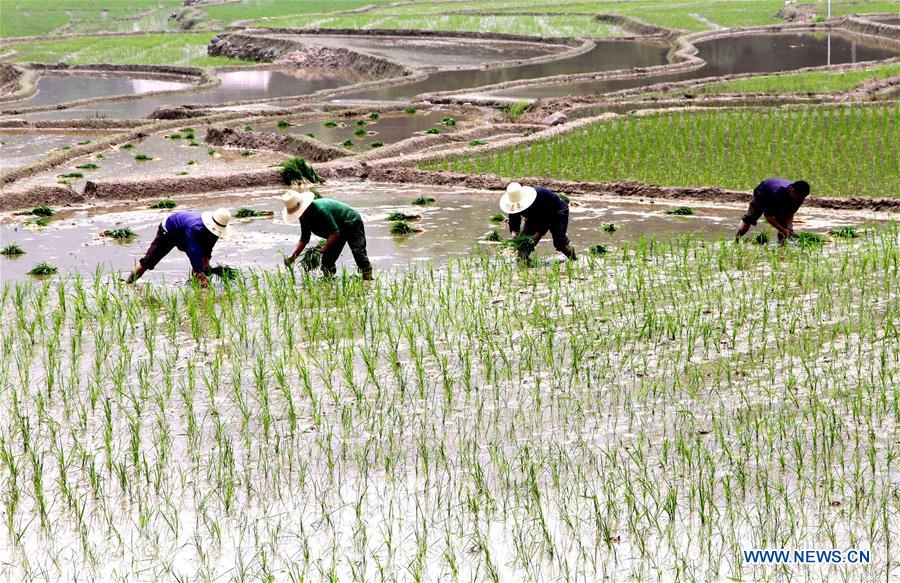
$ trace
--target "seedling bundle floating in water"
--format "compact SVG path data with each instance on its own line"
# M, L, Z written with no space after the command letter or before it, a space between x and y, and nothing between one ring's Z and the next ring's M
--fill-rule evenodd
M51 217L55 215L55 211L47 205L40 205L33 208L30 212L30 214L41 217Z
M387 214L387 220L392 222L397 221L404 221L417 220L421 218L422 215L405 213L400 211L395 211Z
M433 197L421 195L413 199L410 204L418 206L428 206L434 204L437 200Z
M618 230L618 228L615 224L611 223L607 223L603 225L602 224L601 230L607 233L612 233Z
M390 230L391 234L399 236L406 236L411 235L420 231L409 223L405 221L395 221Z
M0 249L0 255L9 256L19 256L25 254L25 252L19 245L15 244L9 244Z
M34 266L28 273L28 275L39 276L44 276L51 275L57 273L58 269L57 267L51 264L45 262L41 262Z
M683 206L677 207L666 211L666 214L678 216L689 216L694 215L694 211L692 207Z
M100 233L101 236L122 241L129 241L137 237L137 233L131 229L126 227L127 228L121 228L105 230Z
M240 219L253 218L266 217L270 217L274 216L274 211L252 209L244 207L240 207L235 213L235 218Z
M589 249L589 254L594 256L607 254L608 250L606 246L602 244L594 244Z

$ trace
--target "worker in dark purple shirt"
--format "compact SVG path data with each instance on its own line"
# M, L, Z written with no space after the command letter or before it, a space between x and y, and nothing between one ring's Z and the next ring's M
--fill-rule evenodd
M132 284L148 270L152 270L169 252L176 248L185 253L190 261L193 274L202 287L208 285L207 273L213 248L219 239L227 236L229 232L228 224L231 220L231 213L228 209L220 208L213 211L181 211L173 213L159 225L156 236L142 259L125 281Z
M770 178L761 182L753 191L753 196L747 212L743 217L735 238L736 241L749 231L750 227L756 225L759 218L764 215L767 222L773 226L778 232L778 239L783 242L787 238L794 236L793 221L794 216L810 192L810 185L804 181L792 181L782 178Z
M514 236L521 232L539 241L548 231L551 233L555 249L571 260L577 259L575 251L567 236L569 213L569 204L553 191L543 187L534 188L515 183L510 183L500 201L500 209L508 215L510 232Z

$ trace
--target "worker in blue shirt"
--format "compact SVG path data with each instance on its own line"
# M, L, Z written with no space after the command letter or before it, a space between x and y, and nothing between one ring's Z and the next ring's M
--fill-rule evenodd
M229 232L228 226L232 218L229 210L222 208L212 211L181 211L173 213L159 225L156 236L145 254L125 281L133 284L148 270L152 270L174 247L185 253L190 261L193 274L202 287L208 285L207 273L213 248L219 239L227 236Z
M756 225L759 218L765 216L766 221L778 231L778 239L783 242L787 238L794 236L793 221L794 215L803 203L810 192L810 185L803 180L793 181L777 177L764 180L753 190L753 196L747 212L743 217L736 234L736 241L749 231L750 227Z

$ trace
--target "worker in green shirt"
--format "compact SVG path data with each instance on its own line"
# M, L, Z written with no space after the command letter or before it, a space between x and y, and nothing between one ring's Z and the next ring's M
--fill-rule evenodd
M333 275L336 271L335 263L347 243L364 280L372 280L372 268L366 252L366 239L363 222L359 213L350 206L334 199L324 198L316 199L314 192L304 192L288 191L280 198L284 205L281 218L287 223L301 222L301 238L294 252L290 256L285 258L285 264L289 266L293 264L308 244L312 233L326 240L322 253L321 269L324 274Z

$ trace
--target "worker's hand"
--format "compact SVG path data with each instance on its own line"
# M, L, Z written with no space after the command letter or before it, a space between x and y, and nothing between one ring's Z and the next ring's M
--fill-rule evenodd
M519 235L520 234L519 231L510 231L511 237L515 237Z
M195 273L195 277L200 287L204 288L208 287L209 283L209 279L207 275L202 273Z
M293 255L289 255L291 256L286 256L284 259L284 265L287 267L291 267L295 261L297 256Z

